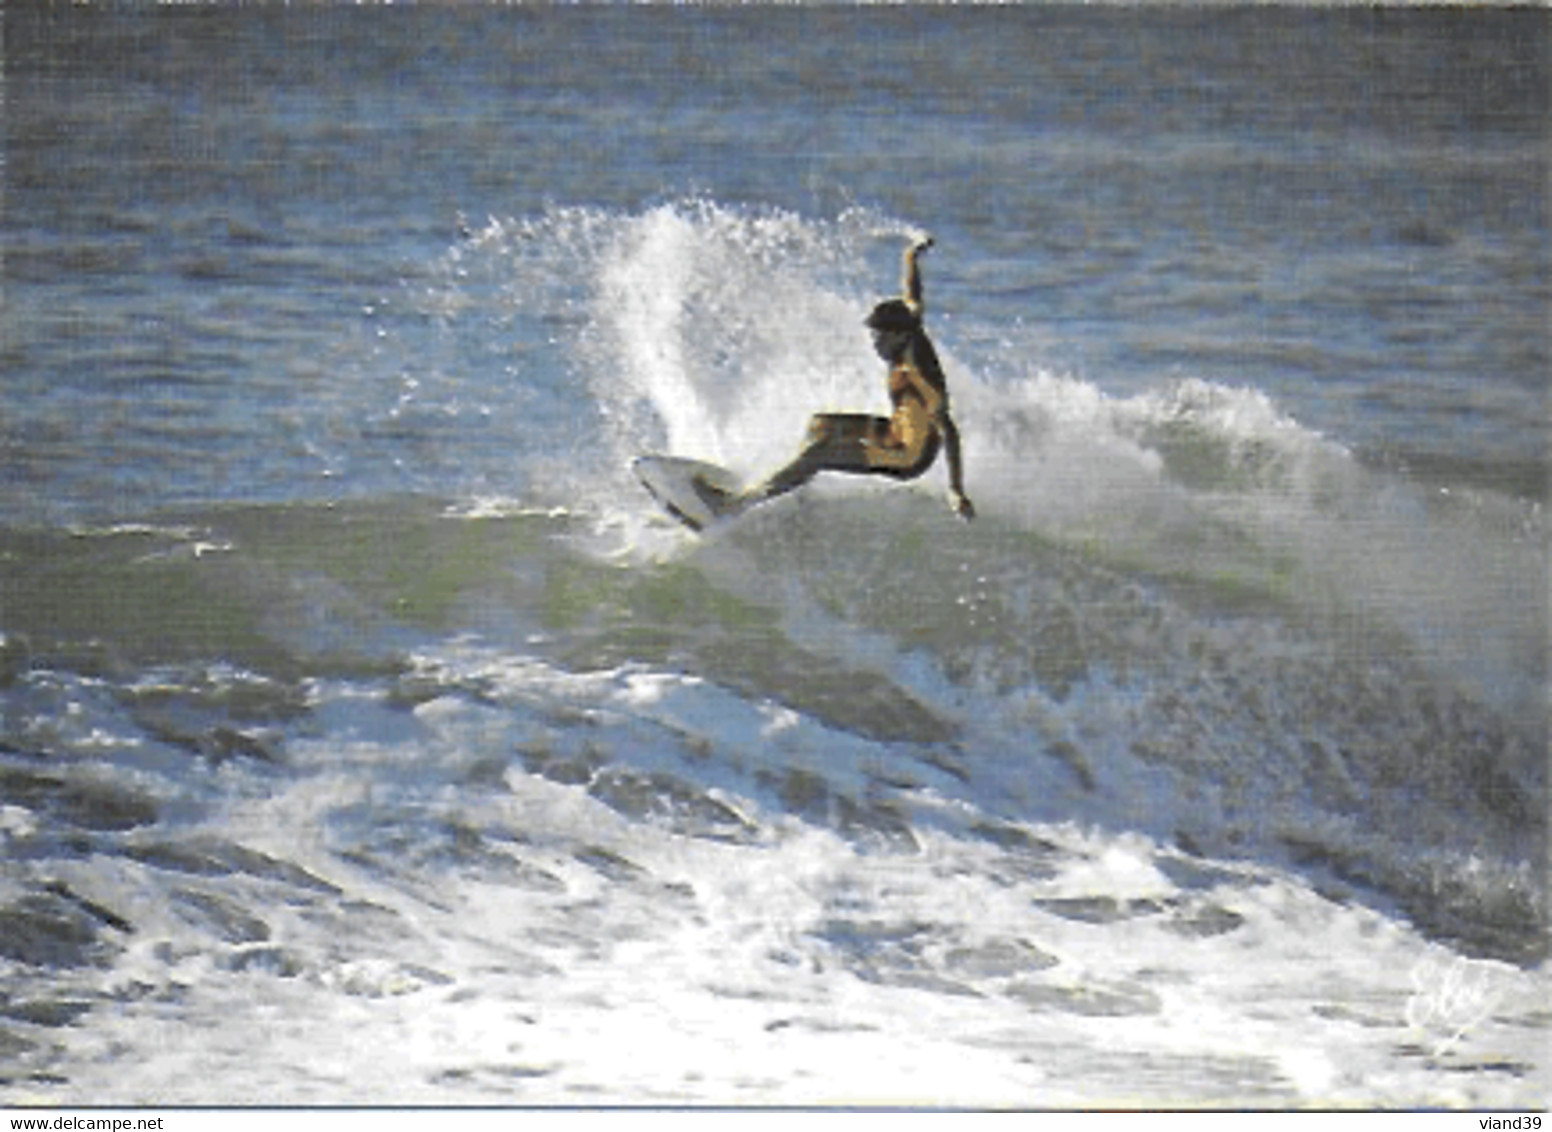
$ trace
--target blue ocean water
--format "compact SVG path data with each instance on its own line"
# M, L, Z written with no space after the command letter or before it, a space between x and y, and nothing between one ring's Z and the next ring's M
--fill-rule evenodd
M0 348L0 880L0 1078L17 1099L301 1100L992 1103L1519 1104L1544 1093L1545 1066L1519 1048L1544 1037L1547 503L1547 17L1540 11L288 8L7 10ZM910 487L827 478L705 541L667 522L626 470L634 454L668 450L759 476L790 456L812 411L880 409L885 391L860 319L898 284L900 250L925 230L929 324L947 370L979 519L962 527L945 508L940 468ZM369 1064L339 1051L364 1010L389 1034ZM726 1026L727 1004L754 1004L758 1050ZM268 1053L222 1020L270 1018ZM1496 1004L1466 1019L1435 981ZM657 1060L606 1040L622 1026L657 1044ZM1206 1008L1223 1029L1169 1030Z

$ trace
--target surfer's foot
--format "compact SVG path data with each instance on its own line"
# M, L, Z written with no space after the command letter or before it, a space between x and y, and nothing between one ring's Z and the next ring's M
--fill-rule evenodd
M691 485L699 498L713 514L721 515L737 508L740 501L739 496L724 490L697 476L691 480Z

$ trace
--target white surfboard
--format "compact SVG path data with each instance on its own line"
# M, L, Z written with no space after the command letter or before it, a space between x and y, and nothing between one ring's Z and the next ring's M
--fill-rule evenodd
M632 469L646 488L668 513L692 530L699 532L742 513L749 505L737 498L743 486L734 472L716 465L674 456L646 455L632 461Z

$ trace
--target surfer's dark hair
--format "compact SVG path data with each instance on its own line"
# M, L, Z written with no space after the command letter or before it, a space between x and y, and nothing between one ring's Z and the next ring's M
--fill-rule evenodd
M865 320L865 325L876 331L895 332L904 332L919 331L922 326L921 318L902 299L890 299L876 305Z

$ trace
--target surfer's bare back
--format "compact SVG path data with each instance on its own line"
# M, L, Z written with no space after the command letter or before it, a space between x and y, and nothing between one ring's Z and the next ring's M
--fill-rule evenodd
M819 414L811 417L804 449L792 462L743 494L740 502L750 505L798 488L821 471L884 475L903 480L919 477L932 465L941 446L946 450L950 483L950 504L957 514L970 520L976 513L963 488L963 469L958 431L949 413L946 377L922 323L925 307L918 257L934 244L930 236L913 241L904 253L903 297L878 303L864 322L872 330L875 350L889 365L887 380L893 414L888 418L859 414Z

